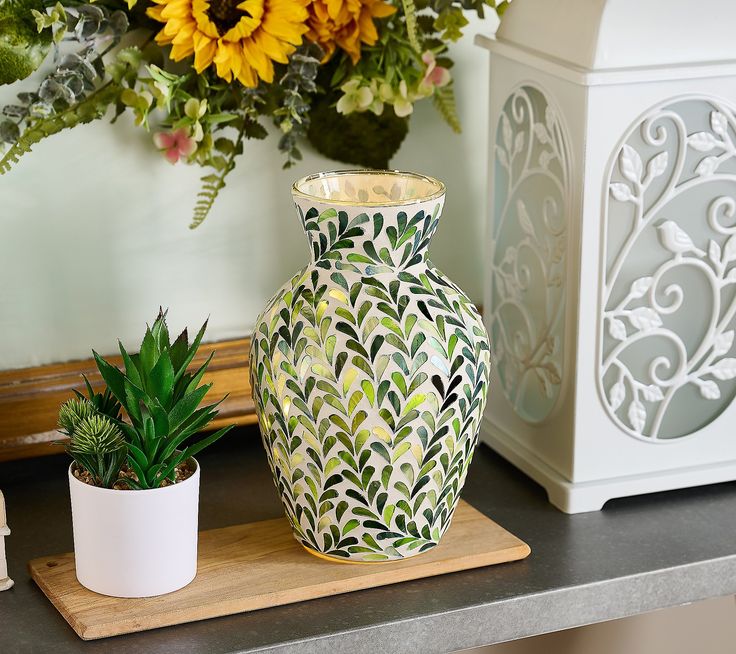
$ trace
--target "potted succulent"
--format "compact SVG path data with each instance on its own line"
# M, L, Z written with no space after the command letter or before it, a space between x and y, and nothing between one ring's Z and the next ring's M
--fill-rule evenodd
M82 585L101 594L123 597L146 597L172 592L190 583L196 575L198 521L199 465L193 456L232 429L230 425L191 443L216 415L218 403L200 406L212 384L200 384L212 355L196 370L188 371L206 329L206 321L190 345L186 330L171 344L163 311L152 325L147 328L139 353L131 355L119 344L124 366L123 371L92 351L106 387L104 391L96 394L85 377L87 392L65 402L59 412L59 430L70 437L65 448L73 459L68 472L70 487L77 578Z

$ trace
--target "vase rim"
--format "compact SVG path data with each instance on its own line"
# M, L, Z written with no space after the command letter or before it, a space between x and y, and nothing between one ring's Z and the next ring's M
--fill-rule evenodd
M446 191L444 183L432 177L415 172L396 170L355 169L347 169L310 174L297 180L292 184L292 195L296 198L300 198L324 204L347 206L392 207L412 205L437 199L444 195ZM335 198L322 194L305 190L305 186L316 180L329 180L339 178L346 178L351 176L358 177L366 177L371 176L391 178L395 180L413 180L422 182L428 186L427 191L414 196L402 197L394 199L389 198L377 200L370 200Z

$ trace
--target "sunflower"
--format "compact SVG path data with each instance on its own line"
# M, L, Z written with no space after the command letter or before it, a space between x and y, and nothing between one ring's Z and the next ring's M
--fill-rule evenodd
M177 62L194 54L194 67L199 74L214 63L218 76L228 81L234 78L247 87L256 87L260 79L268 83L273 82L274 72L273 62L288 63L288 57L302 41L302 36L309 29L306 25L308 0L152 0L158 5L147 10L148 15L165 24L155 39L159 45L172 44L170 57Z
M309 7L309 14L307 38L319 44L325 53L325 61L331 57L338 46L350 55L353 64L357 63L361 55L361 44L374 45L379 37L373 19L385 17L395 13L396 8L380 0L313 0Z

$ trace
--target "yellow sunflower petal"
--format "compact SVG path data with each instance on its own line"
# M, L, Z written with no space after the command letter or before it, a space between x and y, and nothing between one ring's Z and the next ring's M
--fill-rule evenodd
M194 66L196 71L200 73L206 69L212 62L217 50L217 42L204 36L200 36L196 33L193 41L194 45Z
M397 11L397 8L383 2L376 2L370 6L370 13L375 17L380 18L389 16L393 14Z
M252 40L245 40L242 44L245 59L255 70L261 79L268 83L272 82L274 73L272 62L265 54L262 50L260 50Z
M255 88L258 84L258 79L253 68L244 61L241 69L240 73L237 78L243 85L250 88Z
M260 30L255 38L257 45L268 57L277 62L285 64L288 63L288 55L295 50L293 46L285 44L269 34L264 30Z
M187 42L189 43L180 44L172 46L170 56L173 61L180 61L191 56L194 52L194 50L191 42Z

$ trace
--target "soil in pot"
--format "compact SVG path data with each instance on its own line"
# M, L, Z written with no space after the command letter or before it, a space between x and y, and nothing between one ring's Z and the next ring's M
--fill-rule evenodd
M175 469L175 481L165 480L160 487L166 487L178 483L183 482L194 474L196 467L191 461L186 461L179 464ZM124 465L120 472L122 479L114 484L112 488L116 490L134 490L124 482L123 478L130 478L136 481L138 480L136 473ZM72 470L74 477L84 483L91 486L96 486L93 476L86 470L75 465Z

